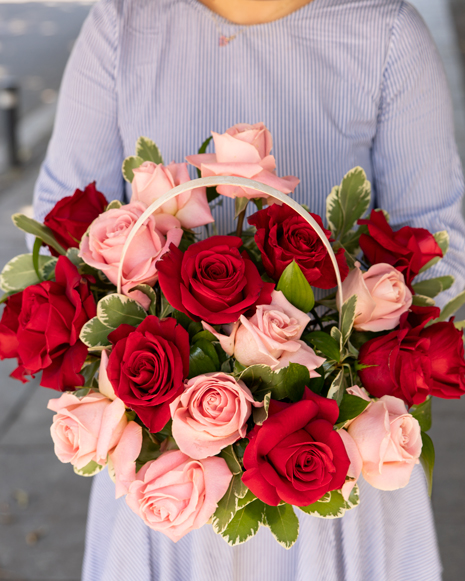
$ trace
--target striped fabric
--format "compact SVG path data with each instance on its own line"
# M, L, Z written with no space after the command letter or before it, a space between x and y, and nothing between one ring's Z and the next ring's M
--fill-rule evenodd
M439 581L441 577L439 558L434 533L434 525L429 501L425 493L425 480L421 467L417 465L407 488L388 493L376 490L362 480L360 484L361 503L341 519L327 520L309 516L297 510L300 522L299 540L291 549L287 550L278 545L268 529L262 527L254 538L243 545L231 547L207 525L187 535L175 544L166 537L149 529L138 516L131 511L123 499L114 500L114 486L105 471L96 476L91 496L87 535L86 555L82 581Z
M302 178L295 197L324 217L326 195L351 167L362 165L373 185L375 203L389 211L392 225L412 224L435 231L447 229L452 237L448 255L435 269L435 275L453 272L457 281L448 294L456 294L465 285L464 228L459 204L465 187L454 138L451 103L442 66L428 31L414 7L400 0L316 0L277 22L247 27L236 26L213 14L197 0L102 0L93 8L76 43L64 77L53 138L35 190L35 213L41 220L57 200L94 180L109 199L129 198L120 170L123 157L133 154L137 137L145 134L159 145L166 161L180 161L197 150L211 129L222 132L237 122L265 122L274 136L278 175L296 175ZM84 581L215 580L253 581L294 580L439 580L440 568L430 507L421 470L417 470L407 489L386 494L363 485L361 505L339 523L303 516L300 543L287 553L276 545L264 529L249 545L231 549L207 527L174 544L146 528L121 501L112 500L114 490L106 475L97 476L91 504ZM228 199L214 210L220 232L231 231L232 203ZM237 35L227 46L219 46L219 36Z

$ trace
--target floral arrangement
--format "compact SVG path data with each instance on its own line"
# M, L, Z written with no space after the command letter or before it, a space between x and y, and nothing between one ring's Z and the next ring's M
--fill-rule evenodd
M77 474L90 477L107 466L119 496L152 528L175 540L208 523L230 544L243 543L265 525L286 549L298 538L299 521L295 509L323 518L338 518L359 503L358 479L362 477L373 487L388 491L407 486L414 465L421 461L431 485L435 451L427 432L431 425L431 397L458 398L465 393L463 323L450 318L465 301L465 291L440 310L433 298L453 284L452 275L420 280L416 277L439 261L448 249L448 234L407 226L393 231L386 212L370 209L370 185L361 167L351 170L327 197L327 229L320 216L282 204L300 182L295 176L277 177L271 134L262 123L254 125L240 124L208 139L187 161L198 169L200 180L191 180L187 163L164 164L156 145L146 137L138 139L136 155L125 160L122 173L132 184L131 202L108 201L93 183L58 202L41 224L23 215L12 216L17 227L37 237L32 253L14 257L0 274L5 306L0 323L0 358L17 358L18 365L11 376L22 381L42 371L41 385L64 393L47 405L54 413L51 433L59 460L72 464ZM233 235L217 236L211 211L222 195L235 199L237 226ZM326 289L325 297L316 301L312 288ZM247 206L255 205L256 211L246 219ZM205 178L220 184L205 188ZM176 198L171 192L178 186L183 190ZM206 152L213 138L214 154Z

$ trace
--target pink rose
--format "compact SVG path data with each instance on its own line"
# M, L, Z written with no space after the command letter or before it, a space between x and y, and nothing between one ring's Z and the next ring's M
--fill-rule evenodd
M400 317L403 313L408 311L412 303L412 293L406 285L403 274L391 265L383 263L374 264L367 272L360 271L360 263L357 262L342 284L344 300L348 299L355 294L357 295L356 316L354 324L355 329L375 332L394 329L399 323Z
M234 125L222 135L212 132L216 154L200 154L186 157L187 161L202 171L202 177L227 175L243 177L255 180L273 187L286 194L293 192L300 180L294 176L278 177L275 172L276 165L275 159L270 153L272 146L272 138L270 133L263 123L253 125L245 124ZM221 194L231 198L240 197L254 198L267 197L266 195L249 188L230 186L218 186L217 191Z
M119 498L128 492L129 487L132 482L136 480L136 461L140 453L143 439L142 434L142 427L134 421L129 422L120 439L116 447L109 455L109 471L115 483L115 497Z
M109 356L110 351L104 349L101 353L101 358L99 370L98 381L99 392L111 400L114 400L116 397L113 387L108 377L107 371Z
M114 450L121 438L128 424L126 416L124 403L118 399L112 401L100 393L92 392L81 399L70 393L64 393L60 398L48 400L48 408L56 412L51 429L51 434L55 447L55 453L61 462L70 463L80 470L92 461L103 466L107 463L107 455Z
M398 398L386 395L376 401L372 399L365 410L348 425L348 432L355 442L359 450L363 462L362 471L365 480L374 487L381 490L394 490L407 486L414 465L418 463L422 448L421 431L418 421L407 412L404 402ZM354 395L361 395L365 399L369 399L359 390L349 390Z
M144 162L140 167L133 170L134 174L132 185L132 195L131 202L140 201L148 206L167 192L177 186L191 180L187 170L187 163L171 163L167 167L150 162ZM173 215L178 219L182 227L189 229L208 224L214 221L207 199L205 188L195 188L178 196L174 199L164 204L157 212Z
M220 372L197 376L187 382L184 392L170 404L171 415L173 420L172 429L173 436L181 451L195 459L200 459L216 455L224 448L246 435L247 429L246 423L251 413L252 405L259 408L264 404L255 402L249 389L241 380L237 381L230 375Z
M306 366L310 373L310 377L319 377L318 373L314 370L322 365L325 359L317 356L307 344L300 340L302 334L311 318L292 305L285 297L281 291L273 291L271 304L257 306L255 314L249 319L242 315L239 320L240 325L236 324L228 328L230 335L222 335L204 321L203 326L217 337L224 350L230 355L234 354L235 358L244 366L259 364L269 365L274 371L286 367L292 362Z
M122 293L137 300L147 309L149 305L149 298L138 290L130 293L130 289L140 284L154 285L158 278L156 264L163 254L168 251L171 243L177 246L180 242L183 233L179 221L173 216L165 214L151 215L139 230L128 249L124 262ZM92 223L88 232L82 239L79 256L89 265L102 271L113 284L117 285L118 269L124 244L134 225L147 207L141 202L133 202L118 209L112 209L103 213Z
M345 482L342 487L341 491L343 498L347 501L361 473L363 464L361 456L357 446L355 442L348 432L344 429L339 429L337 431L343 441L350 463Z
M206 524L217 508L218 502L227 491L232 475L223 458L214 457L201 460L193 460L180 451L170 451L162 454L159 458L144 465L137 475L137 480L131 483L126 500L127 504L151 528L161 532L175 542L189 532Z

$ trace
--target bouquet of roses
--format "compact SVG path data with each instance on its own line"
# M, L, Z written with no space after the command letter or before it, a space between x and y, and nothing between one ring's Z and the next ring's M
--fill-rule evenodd
M232 546L254 536L260 526L267 526L280 544L288 548L297 540L299 523L294 507L310 515L336 519L359 503L357 481L361 476L378 490L393 490L407 485L414 465L421 460L431 485L435 449L426 433L431 425L431 397L458 398L465 393L465 368L462 326L449 317L465 302L465 291L439 311L432 298L452 285L452 275L414 281L418 275L440 260L448 249L448 234L406 226L394 232L384 211L370 209L370 185L361 167L351 170L327 197L327 229L320 218L290 198L299 180L293 176L277 177L270 133L263 124L241 124L213 137L215 153L206 153L211 137L187 161L198 169L200 179L190 180L187 163L164 164L156 145L146 137L138 139L136 156L125 159L122 173L132 184L131 203L108 202L93 183L58 202L41 224L23 215L12 216L16 226L37 237L32 253L14 257L0 275L6 304L0 324L0 358L17 358L18 365L12 376L22 381L42 370L41 385L64 393L48 405L55 412L51 432L59 460L71 463L78 474L92 476L107 466L117 491L146 524L175 540L208 523ZM211 211L221 200L220 195L235 198L237 225L234 234L217 236ZM328 289L325 297L316 301L312 288ZM247 206L257 206L245 229Z

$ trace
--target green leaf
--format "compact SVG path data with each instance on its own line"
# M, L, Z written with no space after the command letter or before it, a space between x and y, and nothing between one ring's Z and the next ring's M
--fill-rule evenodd
M101 323L115 330L120 324L127 324L136 327L144 320L147 314L141 305L134 300L124 295L115 293L106 296L101 299L97 306L97 315Z
M173 313L174 309L169 303L165 297L162 292L161 297L161 308L159 318L162 319L169 316ZM159 289L160 291L161 293L161 289Z
M413 406L409 411L412 416L417 419L423 432L429 431L432 425L432 400L431 396L427 396L429 397L421 404Z
M191 319L184 313L180 311L174 310L171 316L176 319L181 326L186 330L188 330L189 326L192 322L192 319Z
M142 467L142 466L150 461L157 459L161 455L160 446L157 438L153 435L144 427L142 430L142 444L140 452L138 457L136 461L136 471L139 471Z
M327 199L327 209L326 216L329 227L335 239L339 239L352 229L357 220L362 217L369 207L371 196L371 186L363 169L359 167L355 167L345 175L340 185L333 188Z
M96 316L85 323L80 332L80 339L90 349L110 347L110 342L108 339L108 334L112 332L114 329L104 325Z
M465 328L465 320L461 320L463 321L454 321L454 325L457 329L461 330Z
M450 288L454 282L454 277L450 275L435 278L422 281L412 285L414 290L416 294L423 295L432 298L436 296L441 292L446 290Z
M201 323L197 321L191 321L188 326L187 330L190 338L192 342L192 340L195 335L199 333L203 330L203 327Z
M278 282L276 290L282 291L287 300L297 308L307 314L313 307L315 302L313 291L311 287L298 264L293 260L284 270Z
M123 161L122 168L122 172L124 179L131 184L134 178L134 174L133 170L141 166L144 161L141 157L135 156L129 156ZM109 209L107 206L107 210Z
M433 473L435 461L435 452L433 443L430 437L425 432L421 432L422 442L423 443L422 448L420 459L422 465L427 479L429 496L431 496L432 491L433 477Z
M206 153L206 151L209 145L213 138L213 136L208 136L210 137L207 137L200 147L198 151L198 154L202 154ZM201 175L198 176L201 177Z
M100 364L100 358L91 357L90 361L86 362L81 371L80 370L80 374L84 376L85 381L84 383L84 387L92 388L93 387L98 387L98 383L94 380L97 372L98 372Z
M271 391L265 394L263 401L264 406L260 407L253 407L253 420L256 425L262 425L264 421L268 418L268 413L271 396Z
M57 242L51 229L47 227L35 220L23 214L18 214L12 215L12 221L16 227L25 232L33 235L39 238L47 245L53 248L61 255L65 255L66 253L65 249Z
M191 340L193 344L200 340L205 340L211 342L217 342L218 340L212 333L206 330L202 330L194 335L191 339Z
M341 356L338 342L328 334L323 331L314 331L305 335L301 339L307 343L313 345L313 347L317 349L327 358L334 361L339 362Z
M246 495L242 498L237 498L237 509L240 509L244 507L252 502L257 498L250 489L247 489Z
M141 136L137 141L136 146L136 155L146 161L154 162L156 164L164 164L163 159L159 150L155 143L150 139L146 137Z
M42 281L42 277L39 268L39 256L40 250L42 246L42 242L40 238L36 238L33 247L32 260L34 269L39 280Z
M212 518L212 525L214 530L217 534L221 534L226 528L233 518L237 509L237 497L234 491L237 483L237 479L241 477L237 475L230 479L231 480L228 488L225 494L218 503L218 506Z
M447 253L449 246L449 236L448 232L444 230L444 231L437 232L433 235L437 243L443 252L443 257ZM440 257L436 257L431 260L418 271L421 273L427 270L433 266L442 259Z
M0 288L6 292L13 293L23 290L29 286L41 283L34 267L32 254L23 254L15 257L6 264L0 276ZM54 257L42 255L38 255L37 259L39 270L48 262L52 261Z
M101 471L104 467L104 466L98 464L94 461L92 460L84 467L80 469L79 469L75 466L73 467L75 473L81 476L88 477L94 476L95 475Z
M370 402L363 399L357 396L351 395L347 393L344 393L341 402L339 406L339 415L337 420L337 424L342 424L356 417L362 413L369 404Z
M329 389L327 396L328 399L332 399L336 400L337 404L340 405L342 401L347 385L346 386L346 381L344 373L344 369L341 369L332 383Z
M0 304L6 303L8 299L15 294L18 294L15 292L5 292L0 298Z
M157 298L156 294L154 290L151 286L145 284L141 284L131 288L129 292L136 290L141 292L145 295L150 299L150 304L148 310L148 315L156 315L156 306Z
M242 475L242 469L236 454L234 450L232 445L229 445L221 451L220 455L226 462L230 470L233 475Z
M288 367L282 369L276 372L272 371L271 368L265 365L253 365L245 369L240 375L240 379L246 383L258 401L262 400L268 392L271 392L271 398L281 400L285 398L289 398L293 401L299 401L302 397L305 386L309 384L310 379L308 369L300 364L290 363Z
M346 511L351 509L359 503L359 494L357 484L353 490L348 501L345 501L340 491L338 490L329 492L330 496L322 499L308 506L299 507L302 511L313 516L325 518L340 518L344 515Z
M347 300L346 300L342 306L341 311L341 324L340 328L342 336L342 345L344 346L347 342L349 338L353 328L354 320L356 315L356 311L357 295L354 295Z
M256 534L261 524L265 523L265 507L264 503L257 499L236 512L234 517L222 533L223 538L232 546L243 543Z
M189 379L206 373L218 371L217 367L214 362L197 343L190 347L189 366L189 373L188 377Z
M41 277L43 281L48 281L54 279L55 275L55 269L58 259L54 257L49 257L50 259L41 266L39 261L39 270Z
M337 326L335 326L331 328L330 335L339 346L340 351L342 351L343 347L343 339L342 334L340 330Z
M246 209L249 202L248 198L244 197L236 197L235 200L235 218L236 218Z
M418 306L434 306L435 304L435 300L427 296L416 294L412 296L412 304Z
M446 304L443 308L437 321L445 321L449 319L465 302L465 290L458 295L453 299Z
M104 211L108 211L114 209L119 209L121 208L123 204L118 200L112 200L107 206ZM136 167L138 167L137 165Z
M274 506L265 505L265 511L266 523L270 529L272 534L280 545L287 549L288 549L297 541L299 530L299 522L292 505L287 504L283 504L276 507Z

